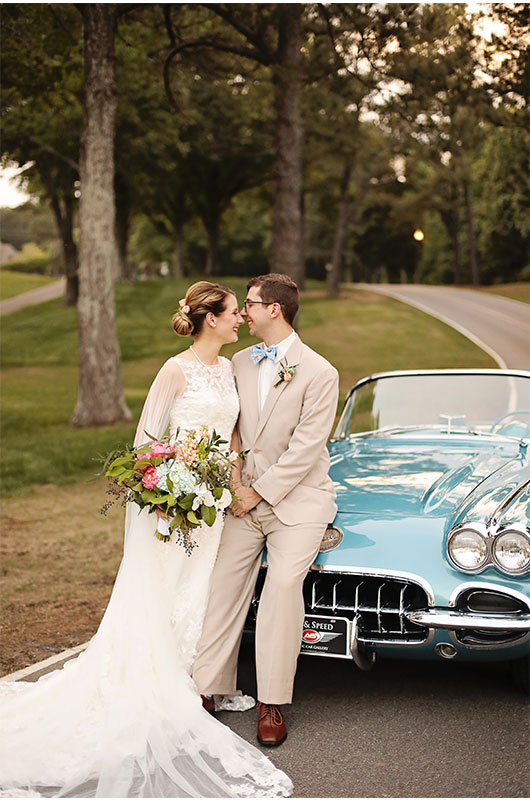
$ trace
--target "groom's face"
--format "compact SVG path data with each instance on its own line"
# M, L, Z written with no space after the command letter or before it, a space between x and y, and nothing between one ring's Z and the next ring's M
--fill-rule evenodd
M241 315L247 322L249 329L250 335L260 338L264 338L267 328L270 323L269 307L273 304L265 303L262 299L258 287L250 287L242 310Z

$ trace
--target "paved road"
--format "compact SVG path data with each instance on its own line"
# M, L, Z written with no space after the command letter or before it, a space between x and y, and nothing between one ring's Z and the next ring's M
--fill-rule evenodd
M529 793L528 750L530 742L528 699L514 689L504 664L478 665L454 662L378 661L370 673L359 672L350 661L302 656L299 661L294 704L284 708L289 731L287 741L279 748L265 750L275 763L289 774L295 785L295 797L527 797ZM241 713L222 712L217 717L248 741L255 742L256 711ZM239 662L239 687L255 697L255 677L252 645L244 643ZM36 679L40 670L28 679Z
M286 741L280 748L267 751L275 763L286 771L295 783L295 797L526 797L530 788L528 767L529 727L528 700L513 689L505 667L501 665L482 666L453 662L379 661L370 673L360 672L348 661L302 656L299 663L294 704L285 712L290 732ZM250 742L255 740L255 710L242 713L220 713L218 718ZM240 659L240 686L250 694L255 691L252 649L246 646Z
M419 308L441 319L467 335L495 358L501 367L530 370L530 305L499 296L468 289L414 285L370 284L351 284L356 288L382 293Z
M0 301L0 317L12 313L26 307L60 297L64 294L65 288L65 278L62 278L57 281L10 298Z

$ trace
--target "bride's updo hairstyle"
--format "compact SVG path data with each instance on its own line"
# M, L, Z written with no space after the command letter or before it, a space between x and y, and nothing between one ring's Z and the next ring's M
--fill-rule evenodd
M185 297L179 301L179 308L172 318L172 327L179 336L195 336L201 333L205 318L208 313L218 316L224 311L227 297L235 294L232 290L224 286L206 281L199 281L189 287Z

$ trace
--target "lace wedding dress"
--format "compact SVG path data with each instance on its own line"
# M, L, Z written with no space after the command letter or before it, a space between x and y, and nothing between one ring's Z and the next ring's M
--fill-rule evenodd
M130 503L126 512L124 555L110 600L98 630L86 651L57 671L42 677L37 683L0 682L1 711L0 794L4 796L129 797L231 797L287 796L292 790L291 780L260 752L204 711L196 688L189 675L205 612L210 578L222 529L221 518L210 528L204 526L192 532L199 544L188 557L182 547L172 542L162 543L155 538L156 518ZM136 446L148 440L147 433L159 438L169 429L174 438L180 430L207 424L229 441L238 412L238 401L229 360L222 358L212 367L174 357L166 362L155 379L144 406L135 441ZM175 389L184 374L185 390L177 396Z

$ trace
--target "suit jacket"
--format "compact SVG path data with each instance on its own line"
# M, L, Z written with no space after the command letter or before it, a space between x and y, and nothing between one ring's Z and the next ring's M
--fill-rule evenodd
M258 405L258 379L259 367L251 361L251 347L239 352L232 359L241 405L238 427L242 450L248 452L242 472L248 477L253 488L270 504L279 520L286 526L309 521L326 523L332 521L336 513L335 492L329 473L329 457L326 445L335 416L338 398L338 372L330 363L296 338L285 357L289 366L297 366L291 381L272 386L260 416Z

